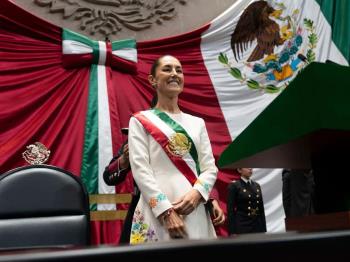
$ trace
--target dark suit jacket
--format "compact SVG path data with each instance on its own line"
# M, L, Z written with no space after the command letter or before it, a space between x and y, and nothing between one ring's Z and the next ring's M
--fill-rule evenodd
M314 191L315 185L314 178L312 172L303 170L296 170L284 169L282 173L282 179L283 185L282 189L283 199L283 204L285 212L286 217L297 217L307 215L314 213Z
M120 236L119 243L124 244L130 244L130 235L132 223L133 216L135 209L140 197L140 192L135 182L134 184L134 191L132 199L126 217L124 221L123 228ZM119 170L110 170L109 166L107 166L103 174L103 179L107 185L118 185L123 182L124 182L127 175L130 170L130 165L128 168L121 171ZM125 142L121 147L117 155L113 157L109 164L110 165L120 157L123 151L123 147L128 142Z
M228 190L227 208L228 220L229 234L255 233L258 232L266 232L266 224L264 208L260 185L256 182L252 181L252 185L249 186L241 179L230 184L229 183Z

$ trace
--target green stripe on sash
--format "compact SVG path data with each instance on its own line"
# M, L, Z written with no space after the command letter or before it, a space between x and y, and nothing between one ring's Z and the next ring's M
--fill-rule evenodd
M165 113L159 110L159 109L154 108L150 111L152 112L156 115L172 129L177 133L181 133L185 135L191 143L190 155L191 155L196 164L196 169L198 177L201 173L200 170L198 159L198 154L195 145L193 141L184 128L170 117Z

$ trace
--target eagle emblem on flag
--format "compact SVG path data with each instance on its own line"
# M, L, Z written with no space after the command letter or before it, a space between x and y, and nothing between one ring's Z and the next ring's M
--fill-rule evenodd
M231 36L231 45L233 56L230 63L227 53L220 53L218 57L219 62L229 69L229 74L247 86L251 89L263 91L267 93L278 93L291 81L298 71L311 62L315 60L315 49L317 45L318 37L315 31L314 22L308 18L300 19L300 9L288 10L283 3L271 1L256 1L251 4L243 11Z

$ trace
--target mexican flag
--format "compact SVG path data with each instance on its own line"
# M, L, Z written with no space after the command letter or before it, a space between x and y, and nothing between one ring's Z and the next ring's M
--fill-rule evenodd
M152 62L161 55L169 54L178 58L183 66L185 77L185 87L179 102L182 110L205 119L215 158L241 133L258 114L286 88L300 70L312 62L329 60L346 65L350 58L350 3L346 0L296 0L256 1L238 0L228 10L208 24L194 31L172 37L135 43L128 40L112 43L93 40L44 21L23 10L10 1L4 0L0 2L0 173L26 164L21 155L28 145L40 142L52 152L47 163L63 168L82 178L91 195L132 192L132 176L128 177L125 183L115 188L106 186L101 178L103 170L125 139L119 129L127 126L132 113L148 108L154 92L147 79ZM284 231L284 216L281 193L281 170L256 169L253 176L262 186L268 232ZM93 243L117 243L120 233L121 221L92 221ZM226 185L239 176L232 170L220 170L217 183L222 208L226 211ZM92 210L110 210L123 208L123 206L109 205L92 206ZM83 51L70 48L63 42L80 46ZM226 235L226 227L218 229L220 235Z

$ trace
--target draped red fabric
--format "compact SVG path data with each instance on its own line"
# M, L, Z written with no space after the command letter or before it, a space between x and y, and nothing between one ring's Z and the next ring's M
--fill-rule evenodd
M64 168L79 176L80 172L81 159L85 122L87 89L88 83L89 67L77 70L65 70L61 65L61 29L27 13L14 5L6 1L0 1L0 38L1 42L0 49L0 124L0 173L25 164L21 154L26 149L26 145L32 144L37 141L41 142L51 150L50 164Z
M61 28L53 25L28 13L7 0L1 0L0 5L0 173L16 167L26 165L21 155L27 145L40 141L52 151L48 164L64 168L76 175L80 176L88 93L89 67L74 69L63 69L61 55ZM147 79L153 61L161 55L168 54L176 56L182 63L185 76L185 87L179 101L182 111L204 118L206 123L214 154L217 159L231 139L213 87L203 60L200 49L201 33L207 29L208 25L192 32L168 38L138 43L137 49L138 55L137 74L130 74L107 68L107 77L112 129L113 150L115 154L125 138L120 132L120 127L127 127L132 113L148 108L154 92ZM122 221L110 221L108 222L92 222L92 238L94 244L105 243L118 243ZM225 202L227 182L237 175L233 173L224 173L220 170L217 185L222 206L226 210ZM127 181L117 188L117 192L132 192L132 177L128 176ZM226 227L218 228L219 235L226 235ZM127 208L124 204L120 208Z
M38 141L50 149L51 153L48 163L65 169L80 177L80 174L86 114L89 74L89 67L69 70L63 69L61 55L61 28L48 23L30 14L8 1L0 1L0 8L0 156L0 173L27 164L22 157L22 153L28 145ZM110 234L104 235L96 223L92 221L92 243L117 243L116 232L120 232L121 222L116 222L108 228L114 229ZM106 239L108 235L112 235L115 239Z

